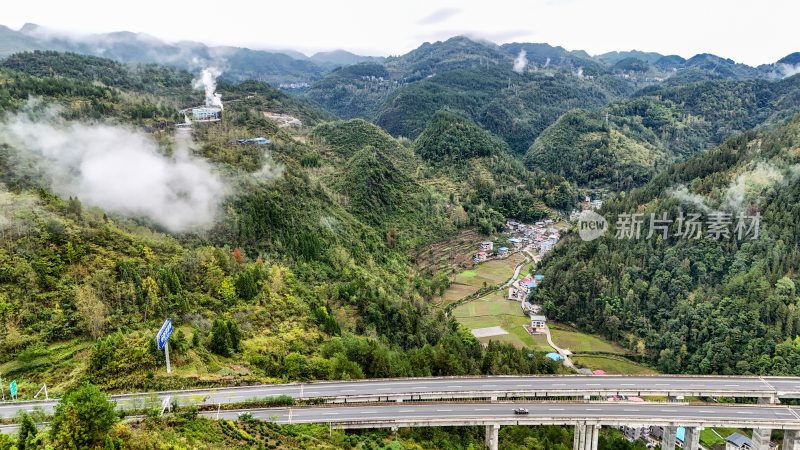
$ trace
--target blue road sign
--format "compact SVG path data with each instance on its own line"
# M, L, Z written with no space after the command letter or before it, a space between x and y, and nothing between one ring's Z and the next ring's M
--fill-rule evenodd
M167 342L173 331L172 320L167 318L156 336L156 340L158 345L158 349L161 350L166 346Z
M10 394L12 398L13 399L17 397L17 382L18 381L14 380L10 382L9 388Z

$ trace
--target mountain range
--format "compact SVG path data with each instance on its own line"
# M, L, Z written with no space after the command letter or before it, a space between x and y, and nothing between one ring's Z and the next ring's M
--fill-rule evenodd
M364 57L341 50L314 54L168 42L129 32L69 38L29 24L19 30L0 30L0 373L19 382L24 401L46 383L52 397L71 398L67 392L155 390L317 380L573 372L545 356L544 346L478 338L450 306L479 296L510 305L472 259L483 240L513 247L505 230L509 220L530 223L553 220L559 244L518 268L545 278L531 295L558 330L613 349L613 366L674 373L800 375L799 247L800 142L800 54L793 53L770 65L752 67L710 54L684 57L632 50L595 56L541 43L489 43L458 36L391 57ZM483 429L349 433L314 425L284 427L247 418L219 422L202 419L186 404L179 411L104 428L87 448L157 447L248 448L401 448L387 440L405 440L410 448L476 448L483 445ZM674 221L663 236L617 239L620 216L719 212L763 220L759 239L685 239ZM569 448L573 435L565 428L508 427L502 440L507 448ZM589 198L598 200L610 226L605 236L585 242L567 217ZM70 448L63 440L88 428L51 421L52 432L30 430L26 448ZM221 121L187 121L184 112L210 96L224 104ZM167 316L174 322L169 351L175 371L168 375L153 336ZM607 426L601 433L601 448L644 449ZM261 406L284 404L285 397L254 399ZM509 273L497 279L504 284L517 263L498 259ZM529 334L513 323L509 337ZM1 434L0 449L13 448Z
M196 69L201 66L219 64L224 66L226 77L232 80L256 79L274 84L316 81L334 68L365 62L385 62L390 65L393 60L401 59L413 64L408 70L425 73L425 64L413 66L414 59L430 61L436 52L437 43L427 43L399 58L362 56L344 50L322 51L309 56L293 50L265 50L228 46L209 46L203 43L190 41L168 42L147 34L125 31L85 35L78 35L55 31L28 22L17 31L0 24L0 58L22 51L41 50L70 51L83 54L106 57L125 63L161 63L187 69ZM697 55L687 60L678 56L632 50L607 53L593 56L582 50L569 51L543 43L509 43L498 46L485 42L474 42L473 49L486 47L472 56L484 58L484 62L495 62L519 55L520 50L524 50L530 65L540 67L581 68L588 73L634 71L660 73L666 70L698 69L710 77L731 78L780 77L797 70L800 53L789 55L774 63L762 65L756 68L736 63L732 60L706 54ZM439 58L438 64L456 63Z

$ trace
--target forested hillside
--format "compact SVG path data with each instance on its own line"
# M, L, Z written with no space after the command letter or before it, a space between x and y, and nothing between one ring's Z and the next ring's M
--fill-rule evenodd
M536 292L536 299L544 303L548 316L602 334L627 346L644 360L669 373L800 375L800 346L796 339L800 322L800 299L797 292L798 242L800 218L797 201L800 191L797 169L800 144L800 115L783 124L736 136L715 149L670 168L640 188L607 201L601 213L608 219L612 230L603 238L584 243L573 235L545 261L544 274L552 282ZM650 213L676 218L680 208L687 214L720 211L730 214L729 235L718 240L708 237L705 228L700 239L654 236L646 239ZM646 219L641 238L614 238L623 225L616 225L621 214L642 213ZM742 237L736 229L739 215L761 215L759 238L753 240L753 231ZM670 234L678 233L678 223L672 223Z
M795 76L776 82L759 80L741 81L707 81L674 87L650 87L639 91L631 98L610 103L600 111L573 110L566 113L540 135L525 154L524 161L530 169L557 173L583 187L604 187L622 191L640 185L672 161L679 161L713 147L728 137L767 124L773 124L784 120L800 110L800 77Z
M510 211L504 199L509 188L537 207L537 217L549 214L548 204L559 201L547 190L560 184L535 177L517 163L511 178L495 163L482 169L494 180L472 196L475 187L416 156L411 142L397 140L367 122L323 122L332 116L301 100L286 96L262 83L218 84L226 108L221 123L193 123L189 156L175 156L183 163L207 168L225 193L209 227L171 230L177 222L153 214L141 218L128 207L108 211L85 198L56 195L50 168L25 149L50 142L9 138L20 131L16 121L53 135L79 130L87 144L121 132L132 146L142 139L167 156L181 146L168 125L179 120L178 107L201 103L202 93L191 90L191 74L155 66L129 66L93 57L46 52L13 56L5 61L0 76L0 103L5 111L0 162L3 168L3 236L0 254L0 363L4 375L19 378L23 392L44 381L55 394L88 379L111 391L259 381L499 373L555 372L556 366L542 355L503 345L481 346L471 334L429 307L428 300L448 282L439 275L413 271L408 252L465 227L499 228ZM166 316L174 318L173 376L164 376L163 355L155 349L152 336ZM309 124L320 123L314 130L280 128L260 114L264 111L293 114ZM268 147L236 144L235 139L262 135L272 141Z

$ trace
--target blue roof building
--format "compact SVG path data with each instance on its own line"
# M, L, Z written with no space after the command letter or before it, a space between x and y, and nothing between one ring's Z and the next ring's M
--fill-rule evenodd
M257 138L243 139L239 139L236 141L240 144L245 144L252 143L260 145L267 145L272 144L270 140L263 137L255 137Z
M565 358L559 354L555 352L552 352L547 354L546 353L546 357L554 361L561 361Z
M544 279L544 275L540 274L536 274L535 276L534 274L534 279L538 281L540 281Z

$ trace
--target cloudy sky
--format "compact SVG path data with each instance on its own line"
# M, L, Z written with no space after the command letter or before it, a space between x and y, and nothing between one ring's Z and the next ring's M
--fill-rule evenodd
M434 41L461 34L488 39L495 42L545 42L571 49L583 49L593 54L616 50L638 49L688 57L698 53L708 52L753 65L771 62L800 49L800 0L674 0L657 2L648 0L490 0L412 0L385 2L370 0L344 0L312 2L267 0L260 2L240 0L211 1L201 0L182 1L142 0L123 2L76 0L26 0L4 5L0 23L15 29L28 22L75 33L89 33L125 30L143 32L169 40L196 40L208 43L240 45L256 48L293 49L306 53L341 48L363 54L379 55L402 54L427 41Z

